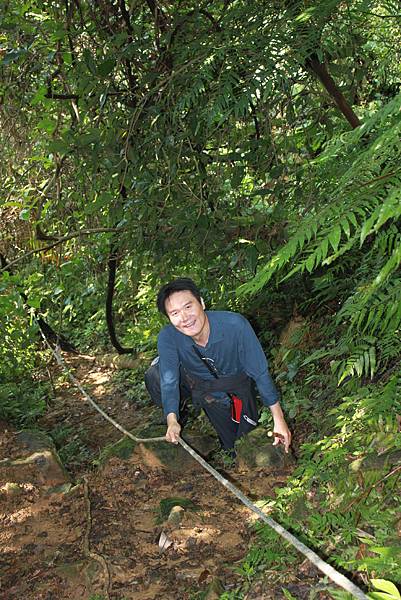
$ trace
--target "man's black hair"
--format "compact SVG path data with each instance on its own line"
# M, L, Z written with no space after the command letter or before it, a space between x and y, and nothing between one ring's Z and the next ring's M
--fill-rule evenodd
M178 278L162 286L159 291L157 297L157 307L160 313L165 314L163 315L168 316L166 311L165 304L166 301L173 293L181 291L187 291L191 292L194 297L201 303L201 294L199 289L192 279L188 278Z

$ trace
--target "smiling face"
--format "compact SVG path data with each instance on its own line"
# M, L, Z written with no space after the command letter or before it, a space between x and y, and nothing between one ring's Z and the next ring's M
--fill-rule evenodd
M193 338L195 342L201 345L206 345L209 335L209 323L204 308L203 298L200 303L190 291L185 290L172 293L165 301L165 307L167 315L172 325L179 331L184 334Z

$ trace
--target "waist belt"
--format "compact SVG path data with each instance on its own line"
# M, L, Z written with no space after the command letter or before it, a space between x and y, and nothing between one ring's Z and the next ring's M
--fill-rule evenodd
M252 380L246 373L242 372L237 374L220 376L217 370L212 368L202 355L196 346L193 346L195 352L213 375L214 379L206 380L200 378L186 371L186 377L192 392L193 402L207 409L208 402L206 396L215 392L225 392L230 399L231 405L231 414L232 420L238 424L237 438L243 435L255 427L258 421L258 412L255 395L253 391Z

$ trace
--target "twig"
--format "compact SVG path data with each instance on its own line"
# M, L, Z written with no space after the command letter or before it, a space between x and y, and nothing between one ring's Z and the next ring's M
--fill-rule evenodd
M390 177L396 174L401 170L399 169L398 169L394 171L375 178L367 182L363 183L359 183L360 188L361 187L364 187L372 184L376 182Z
M56 399L57 395L51 371L50 372L49 366L50 365L46 364L46 368L49 378L53 394L53 399Z
M355 505L357 505L363 500L365 501L373 490L381 483L382 483L388 478L397 472L401 470L401 464L393 469L385 476L381 479L375 483L369 486L367 490L366 490L360 495L349 503L344 512L349 512L350 508Z

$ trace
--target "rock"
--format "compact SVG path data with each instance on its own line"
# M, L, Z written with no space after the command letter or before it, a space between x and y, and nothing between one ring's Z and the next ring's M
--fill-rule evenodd
M35 430L26 429L19 431L15 436L15 442L29 451L34 452L44 449L48 449L55 452L55 446L51 438L43 432Z
M67 483L63 483L59 485L51 487L47 490L47 494L68 494L71 490L73 488L72 483L68 482Z
M104 448L101 453L98 463L104 465L111 457L116 456L127 461L135 451L140 455L140 460L149 467L154 468L167 468L175 472L190 471L201 466L179 445L172 444L165 441L153 442L144 442L138 443L126 437L117 442ZM207 458L217 447L218 443L216 438L210 435L205 435L195 431L184 431L184 438L203 458ZM142 430L131 432L138 438L142 438L164 437L166 430L166 426L164 422L163 424L153 425Z
M198 468L202 468L178 443L177 445L161 441L163 442L142 443L138 445L138 449L141 454L141 458L149 467L165 467L172 471L181 473L191 471ZM191 447L195 449L203 458L207 458L218 445L216 438L193 431L184 431L183 437ZM163 426L154 426L136 434L140 438L164 436L166 428L164 424Z
M38 475L39 483L46 487L52 487L61 485L69 482L69 477L56 453L49 450L41 450L26 457L7 461L6 465L7 467L16 468L26 466L34 466Z
M178 513L181 511L180 520L181 520L183 516L182 511L188 510L189 511L195 511L199 510L199 506L195 504L191 499L176 497L169 497L167 498L163 498L159 503L159 521L163 521L166 519L170 520L170 517L173 512Z
M185 510L182 506L178 505L175 505L171 510L167 520L174 527L178 527L182 521Z
M5 459L1 462L1 466L11 471L12 479L18 481L24 480L28 476L24 467L29 467L29 477L33 476L37 483L48 490L69 483L70 479L61 462L51 438L42 432L28 429L18 432L15 436L15 440L18 454L21 456L15 459Z
M273 446L272 441L268 438L264 429L259 427L240 439L236 444L236 448L238 465L240 469L249 469L262 468L265 470L275 471L283 469L295 463L292 454L286 454L281 446Z
M126 460L130 458L135 449L137 445L135 441L126 436L115 443L105 446L102 450L98 462L100 465L104 465L111 457L116 456L122 459Z
M18 483L12 482L6 482L0 489L0 493L2 492L6 494L8 496L13 496L11 497L22 495L20 494L24 491L23 490Z
M99 361L101 365L114 368L115 369L138 369L140 366L142 361L150 359L146 355L138 354L135 352L130 355L108 354L103 355L98 361Z

